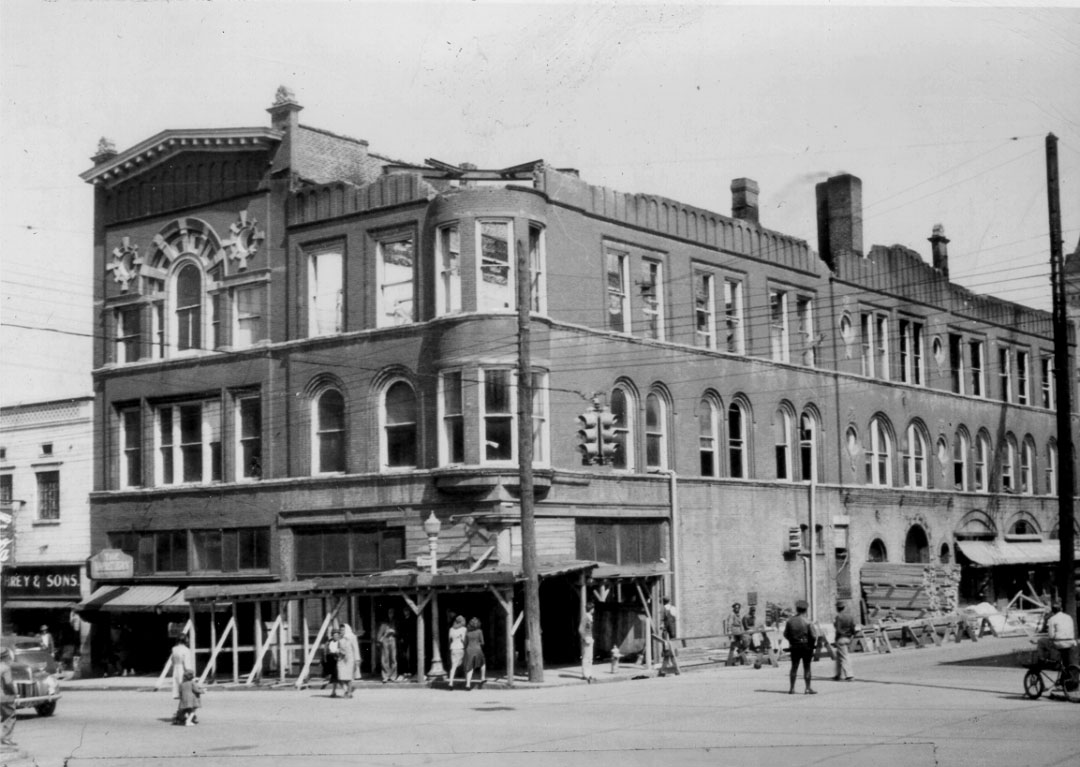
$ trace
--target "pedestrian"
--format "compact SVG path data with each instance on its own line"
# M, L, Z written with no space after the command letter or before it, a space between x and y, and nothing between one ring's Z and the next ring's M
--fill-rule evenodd
M339 646L340 642L340 631L337 629L333 629L324 648L323 659L323 673L327 680L322 687L324 688L329 685L331 689L331 697L337 697L337 688L339 683L338 672L338 659L340 650Z
M1068 613L1062 611L1061 602L1054 601L1051 606L1051 612L1045 623L1046 637L1038 639L1037 643L1041 656L1053 659L1054 654L1051 650L1055 651L1063 664L1068 665L1073 663L1073 652L1077 644L1074 621Z
M850 655L850 645L856 633L855 619L849 614L845 612L845 603L837 602L836 606L837 614L834 620L834 624L836 637L835 641L836 657L835 674L833 679L837 681L841 680L850 681L854 679Z
M815 640L813 627L807 617L808 603L803 600L799 600L795 603L796 615L788 619L783 634L789 645L789 651L792 663L790 674L790 681L789 694L795 694L795 684L800 663L804 666L805 695L817 694L811 687L811 664Z
M737 662L742 663L746 662L747 645L741 608L741 603L736 602L731 605L731 612L725 621L726 630Z
M594 651L594 615L595 607L592 602L588 602L583 616L579 626L579 632L581 648L581 655L582 677L590 685L594 679L592 672L592 667Z
M380 648L380 661L382 680L384 684L390 681L395 681L397 677L397 632L395 624L395 612L392 607L388 611L386 620L380 624L377 630L376 639Z
M662 632L663 638L668 640L677 638L677 628L678 616L677 609L671 602L670 597L664 597L662 601L663 602L662 623Z
M468 621L465 641L464 664L465 672L466 690L471 690L471 682L474 670L479 669L481 677L477 686L481 686L486 683L486 661L483 649L484 643L483 635L480 621L474 617Z
M455 675L458 667L463 665L467 632L465 616L457 615L448 633L451 665L449 676L449 686L453 690Z
M193 672L188 671L184 675L180 688L179 704L177 721L185 726L192 726L198 723L196 711L201 705L201 697L203 690L195 679Z
M13 731L16 721L16 711L15 702L17 695L11 668L11 664L14 660L14 653L12 649L4 646L0 652L0 721L2 731L1 744L7 746L13 746L17 744L12 740Z
M352 679L358 680L361 679L361 659L358 635L353 630L349 624L342 624L342 641L349 644L354 658L354 667ZM361 626L360 631L362 636L363 630Z
M336 675L337 683L341 684L344 690L344 698L353 698L353 679L356 656L353 649L354 645L346 638L343 629L335 632L337 642L336 665ZM336 683L331 696L336 698Z
M170 659L172 670L173 683L172 685L173 699L180 698L180 688L186 673L195 671L193 655L188 645L189 640L186 633L180 633L177 638L171 652Z
M47 625L41 625L39 631L39 641L42 649L48 654L50 658L55 659L56 650L55 641Z

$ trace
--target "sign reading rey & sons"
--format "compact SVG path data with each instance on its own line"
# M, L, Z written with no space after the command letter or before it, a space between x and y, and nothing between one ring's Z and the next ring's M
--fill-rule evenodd
M81 579L80 566L58 566L30 566L5 568L3 574L3 590L5 599L30 597L37 598L59 597L80 599Z

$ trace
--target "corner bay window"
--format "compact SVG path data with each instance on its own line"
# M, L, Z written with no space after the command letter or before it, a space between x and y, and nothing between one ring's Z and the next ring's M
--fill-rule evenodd
M483 311L510 309L516 307L514 278L515 272L515 262L511 245L513 241L512 224L508 221L478 221L479 256L478 261L480 278L478 282L477 296L478 310Z
M412 323L415 319L414 312L414 268L415 264L414 241L411 236L403 237L399 236L378 241L377 277L378 285L376 327L388 327Z
M462 308L461 304L460 235L459 227L455 224L439 228L436 237L436 261L437 277L436 282L437 290L436 313L438 316L460 312Z
M295 570L299 576L375 572L394 568L405 556L405 536L403 528L368 526L307 529L294 529Z
M446 371L440 377L440 402L441 428L440 435L440 465L465 463L464 438L463 384L461 371Z

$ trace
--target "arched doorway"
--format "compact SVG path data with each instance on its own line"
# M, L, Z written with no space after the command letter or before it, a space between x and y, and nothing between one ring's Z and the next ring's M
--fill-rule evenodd
M951 550L948 543L943 543L940 548L939 555L939 564L951 564L952 560Z
M909 530L905 542L904 561L908 563L929 563L930 559L930 552L928 539L924 529L919 525L913 525Z

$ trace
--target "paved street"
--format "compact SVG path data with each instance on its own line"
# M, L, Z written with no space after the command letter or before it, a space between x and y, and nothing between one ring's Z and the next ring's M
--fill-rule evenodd
M168 693L133 690L73 690L66 693L54 718L20 717L15 740L42 767L90 767L152 764L156 767L228 765L466 765L470 767L575 765L858 765L862 767L944 765L1080 765L1080 705L1045 698L1032 702L1021 696L1022 671L1003 656L1028 645L1025 639L988 639L937 648L900 650L890 655L856 655L856 682L832 682L830 662L816 664L818 696L787 694L787 670L712 667L675 677L607 682L607 667L596 666L600 682L591 686L550 671L545 687L448 692L404 684L359 689L354 700L333 700L322 690L214 690L207 692L199 726L185 728L168 725L174 704Z

